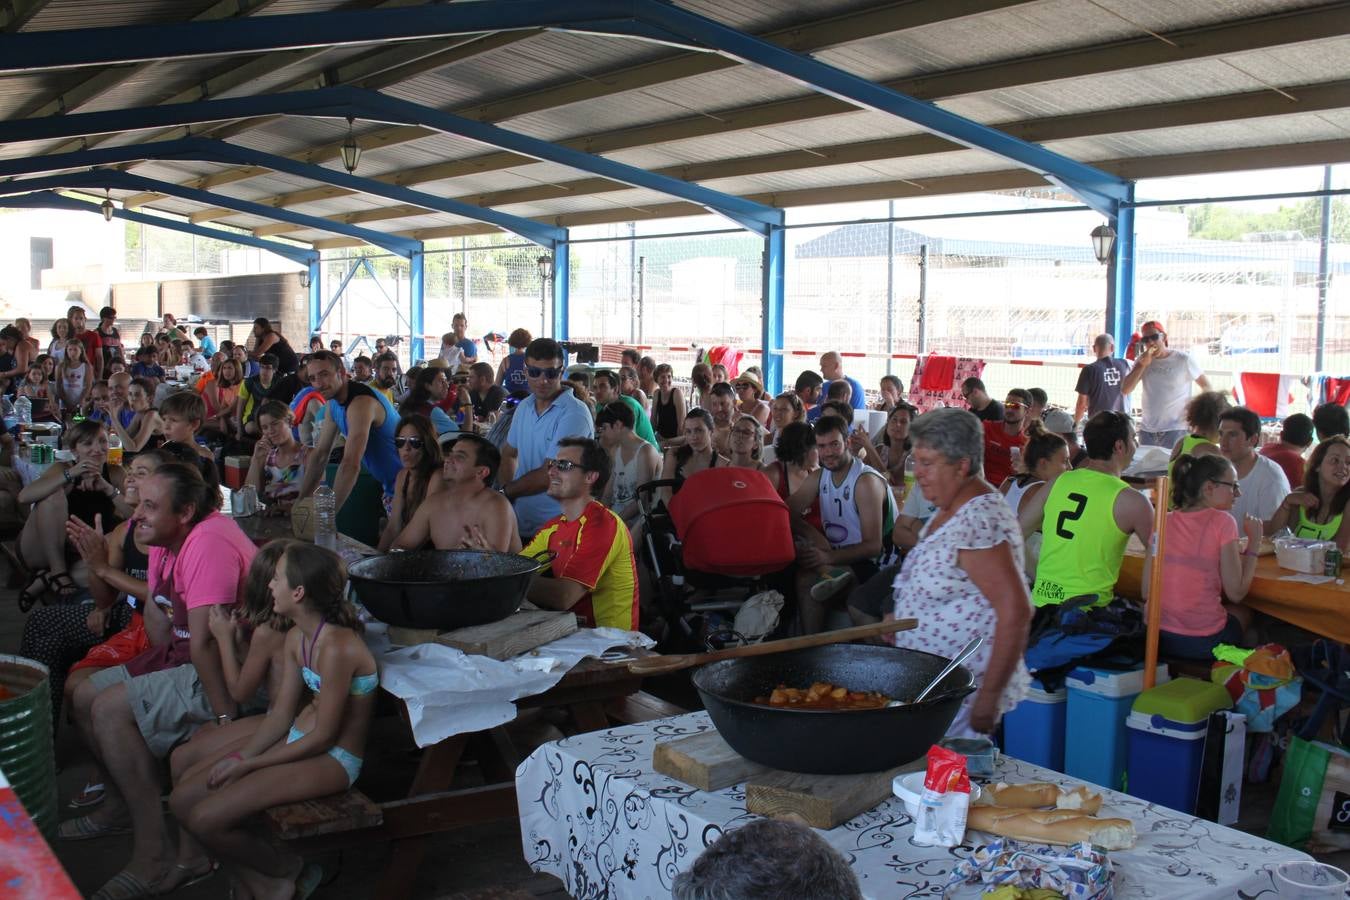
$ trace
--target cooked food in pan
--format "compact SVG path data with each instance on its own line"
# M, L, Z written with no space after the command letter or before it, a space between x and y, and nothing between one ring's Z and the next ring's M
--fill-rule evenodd
M782 708L821 710L855 710L885 708L892 699L880 693L855 691L826 682L815 682L805 689L791 688L780 684L767 696L755 697L754 703Z

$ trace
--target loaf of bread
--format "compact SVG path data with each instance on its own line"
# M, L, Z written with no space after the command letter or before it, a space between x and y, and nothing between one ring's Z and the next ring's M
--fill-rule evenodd
M991 805L1020 809L1053 808L1079 811L1091 815L1098 813L1102 805L1102 797L1082 785L1068 792L1051 783L1034 783L1012 784L1000 783L984 788L983 801Z
M1137 837L1133 823L1127 819L1113 818L1097 818L1077 810L1044 810L1011 808L998 806L976 805L969 809L967 823L968 828L1018 840L1065 845L1088 841L1107 850L1123 850L1133 846Z

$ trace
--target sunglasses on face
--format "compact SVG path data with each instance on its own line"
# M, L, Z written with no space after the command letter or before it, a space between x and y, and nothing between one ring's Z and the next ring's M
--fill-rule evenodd
M396 448L401 449L405 446L415 450L419 450L423 448L424 444L424 440L419 437L395 437L394 444Z
M563 473L571 472L572 470L581 468L581 464L570 460L549 459L545 461L548 469L555 469Z
M1004 405L1006 409L1018 410L1024 408L1024 404L1016 401L1005 401Z
M563 370L560 368L543 368L531 366L526 366L526 372L529 378L544 378L550 380L557 378L561 375Z
M1141 335L1141 341L1146 342L1154 342L1159 340L1164 336L1160 333L1156 333L1152 334Z

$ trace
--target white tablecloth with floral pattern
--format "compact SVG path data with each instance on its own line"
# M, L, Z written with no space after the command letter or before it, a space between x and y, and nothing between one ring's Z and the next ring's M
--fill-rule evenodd
M693 714L578 736L540 746L517 770L517 787L524 855L531 868L559 876L575 898L669 898L673 878L724 832L754 818L746 811L744 784L714 792L704 792L652 771L652 750L656 744L710 729L706 713ZM1278 862L1308 857L1281 845L1115 792L1106 790L1103 814L1130 818L1140 835L1135 849L1113 853L1116 897L1186 900L1275 896L1272 872ZM898 799L892 798L822 836L848 859L868 898L902 898L941 895L952 867L971 853L971 845L948 849L914 845L912 820ZM998 779L1010 782L1050 781L1070 786L1080 783L1066 776L1006 757L999 764ZM976 887L960 889L957 896L978 896Z

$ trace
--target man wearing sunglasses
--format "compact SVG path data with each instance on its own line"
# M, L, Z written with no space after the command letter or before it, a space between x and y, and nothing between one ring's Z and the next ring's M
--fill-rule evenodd
M364 466L382 485L386 495L393 495L396 477L402 466L394 441L399 417L391 402L379 391L349 380L341 358L330 351L319 351L309 356L306 368L311 385L325 402L323 424L315 445L313 459L328 460L339 432L345 439L344 454L333 483L337 511L341 511ZM311 496L324 472L324 465L306 466L300 493L301 498Z
M1029 391L1018 388L1009 391L1002 406L1004 413L1002 422L983 422L984 434L984 467L985 479L992 485L996 487L1018 470L1017 459L1026 444L1025 428L1032 399Z
M394 549L414 550L423 548L429 540L437 550L478 549L514 553L521 547L515 516L510 504L501 494L491 488L500 464L500 452L485 438L470 431L446 438L442 473L442 489L424 500L392 545Z
M1186 352L1169 348L1166 333L1158 321L1148 321L1141 328L1134 366L1121 384L1121 394L1130 395L1142 382L1140 444L1171 448L1186 435L1185 407L1192 394L1191 386L1192 380L1204 391L1212 390L1200 364Z
M561 440L574 437L593 438L594 428L591 410L563 384L563 353L559 344L550 338L537 338L526 347L524 372L530 395L517 406L503 447L499 481L504 485L503 492L513 502L522 538L532 536L549 520L558 515L561 509L559 502L549 494L549 472L545 465L546 461L557 456Z
M548 520L520 553L533 557L548 549L557 554L546 577L537 577L532 581L526 598L541 608L573 611L587 627L611 627L637 631L639 610L635 559L627 526L618 515L598 501L612 471L609 456L597 442L588 438L566 438L559 440L555 458L547 460L548 495L559 504L560 514Z

